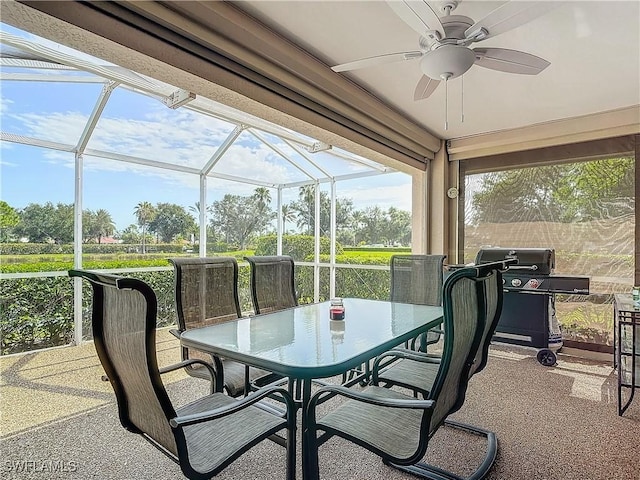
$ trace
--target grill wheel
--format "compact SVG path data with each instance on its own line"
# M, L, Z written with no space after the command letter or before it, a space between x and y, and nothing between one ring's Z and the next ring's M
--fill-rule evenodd
M537 354L537 359L542 366L547 366L549 367L557 365L557 356L552 350L548 349L541 349Z

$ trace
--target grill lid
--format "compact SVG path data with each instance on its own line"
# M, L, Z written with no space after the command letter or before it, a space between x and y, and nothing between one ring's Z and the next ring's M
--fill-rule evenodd
M475 263L478 264L513 258L518 260L518 264L510 266L510 270L514 271L519 270L527 273L548 275L552 273L555 267L555 250L546 248L496 248L495 247L482 249L478 252Z

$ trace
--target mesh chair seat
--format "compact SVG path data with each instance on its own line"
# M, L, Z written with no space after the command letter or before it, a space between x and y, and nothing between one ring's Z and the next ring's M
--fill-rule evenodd
M373 380L373 384L384 384L387 386L395 385L413 390L427 395L431 389L439 371L439 363L423 362L406 358L399 357L400 359L389 366L380 371L376 371L376 375ZM394 351L388 353L392 355Z
M422 412L418 410L408 410L394 409L384 406L361 402L345 402L320 419L317 424L319 428L328 430L347 431L350 435L380 451L397 458L408 458L417 450L420 433ZM412 398L399 392L376 386L368 386L361 392L373 398L408 400ZM402 437L404 441L397 441Z
M269 413L257 407L251 406L232 415L208 422L185 427L184 432L186 442L190 445L189 460L194 469L201 472L216 470L238 457L238 453L248 450L255 442L256 438L270 434L273 430L283 428L284 419ZM215 393L176 409L177 417L205 412L238 404L236 400L222 393ZM251 428L237 428L243 423Z

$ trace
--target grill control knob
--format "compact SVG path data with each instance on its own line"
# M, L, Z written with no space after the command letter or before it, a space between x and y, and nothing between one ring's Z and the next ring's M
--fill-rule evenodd
M517 278L513 278L511 281L511 285L514 287L519 287L522 285L522 281L521 280Z

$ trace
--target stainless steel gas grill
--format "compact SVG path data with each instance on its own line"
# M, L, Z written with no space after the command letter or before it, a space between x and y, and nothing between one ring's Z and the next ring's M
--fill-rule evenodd
M476 257L476 264L485 263L507 259L517 259L517 264L511 265L507 271L503 273L504 294L502 313L494 336L495 340L508 343L530 346L540 349L537 358L541 364L549 366L554 365L557 359L556 354L563 345L562 336L555 314L555 293L589 295L589 277L559 276L553 274L555 266L555 250L546 248L519 249L515 248L486 248L480 250Z

